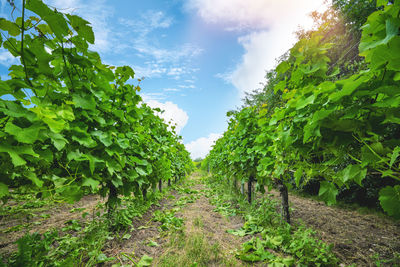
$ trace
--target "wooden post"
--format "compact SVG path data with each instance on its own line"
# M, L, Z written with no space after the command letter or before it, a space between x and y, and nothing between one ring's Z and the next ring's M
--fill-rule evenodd
M147 188L143 188L142 191L143 199L146 200L147 200Z
M162 181L160 178L159 182L158 187L159 185L159 192L162 192Z
M248 182L248 202L251 203L252 203L252 188L253 176L251 175Z
M288 190L287 186L283 183L282 179L276 179L276 182L278 186L278 190L280 191L281 199L281 203L282 207L281 212L282 219L286 221L289 225L290 223L290 214L289 209L288 194Z
M117 188L110 182L108 182L107 185L109 189L109 193L107 203L106 201L107 211L107 218L110 219L113 217L114 212L116 208L117 199L118 195Z

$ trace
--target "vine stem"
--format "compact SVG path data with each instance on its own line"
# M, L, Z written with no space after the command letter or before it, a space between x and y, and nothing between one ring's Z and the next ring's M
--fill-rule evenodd
M22 17L21 34L21 53L20 51L22 63L24 67L25 77L26 80L28 84L32 87L34 87L29 79L27 71L27 68L24 57L24 38L25 26L24 22L25 12L25 4L26 0L23 0L22 3Z

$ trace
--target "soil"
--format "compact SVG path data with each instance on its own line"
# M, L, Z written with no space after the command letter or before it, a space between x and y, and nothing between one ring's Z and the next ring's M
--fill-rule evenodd
M376 266L376 259L371 257L378 253L380 258L384 260L392 259L396 253L400 253L400 222L395 222L389 218L378 216L374 214L361 214L354 210L345 209L327 206L323 203L312 199L300 197L296 195L289 195L290 207L294 209L291 215L294 224L302 223L315 230L317 237L326 243L333 245L333 251L344 265L354 264L356 266ZM73 205L65 204L54 205L34 210L30 216L14 214L16 216L0 217L0 254L5 258L17 249L15 241L26 233L35 231L41 233L52 228L61 229L67 221L76 219L83 220L92 220L95 212L98 210L97 205L105 202L99 196L88 195ZM167 198L162 200L159 206L154 205L140 218L133 221L133 231L126 232L131 235L127 239L115 238L107 243L103 252L109 257L117 258L113 263L132 264L124 254L136 259L146 255L154 258L154 264L164 254L169 237L158 230L159 223L152 220L153 212L158 209L171 209L178 198L184 195L177 192L172 192L176 199ZM198 198L194 203L187 203L176 215L184 219L184 230L187 235L200 230L211 244L218 243L223 254L227 257L234 259L234 265L241 266L246 264L235 259L234 253L248 237L240 237L229 234L225 230L241 228L243 221L239 216L225 217L214 211L215 206L211 205L201 191ZM28 227L15 231L5 231L24 223ZM279 193L271 190L270 195L280 201ZM195 184L194 189L202 191L205 187L200 184ZM156 241L160 245L153 247L148 246L149 241ZM196 221L200 218L202 222L202 227L196 227ZM380 266L394 266L398 263L384 263ZM88 213L85 219L81 218L84 212ZM84 208L75 212L71 210L75 208ZM43 214L49 214L50 218L43 218ZM120 233L117 235L122 236L126 233Z
M333 206L327 206L322 202L311 199L289 194L290 207L294 209L291 214L292 220L295 224L303 222L307 226L315 230L319 238L326 243L333 245L333 251L343 264L347 265L354 264L357 266L375 266L377 265L373 256L379 254L379 258L385 260L389 260L395 257L395 253L400 253L400 222L396 222L389 218L381 217L374 214L361 214L355 210L345 209ZM270 194L280 202L279 192L271 191ZM383 263L383 266L393 266L400 263Z
M241 244L249 239L249 237L240 237L227 233L227 230L234 229L238 229L242 227L244 222L242 218L238 216L225 217L218 213L213 211L216 207L210 204L208 199L202 194L200 198L196 202L188 204L178 215L184 218L186 235L194 234L191 232L200 232L206 236L208 241L211 245L218 244L223 254L230 258L235 258L235 253L238 248L240 248ZM204 185L198 183L193 189L200 190L204 189ZM202 221L202 227L196 227L195 225L196 220ZM233 262L238 266L246 265L242 262L237 260Z
M30 233L37 232L41 234L51 229L60 229L66 226L66 222L72 220L79 220L83 222L94 219L94 214L98 209L96 206L100 203L104 203L104 201L99 195L86 195L79 201L73 204L69 204L65 203L57 205L45 206L37 209L33 209L29 214L23 214L21 213L6 217L0 217L0 255L6 258L13 252L17 250L17 246L15 242L24 235L29 232ZM19 230L10 230L15 227L21 225L26 226ZM81 215L86 212L89 214L84 218ZM73 210L78 208L79 210L74 212ZM11 205L15 205L15 203L11 203Z

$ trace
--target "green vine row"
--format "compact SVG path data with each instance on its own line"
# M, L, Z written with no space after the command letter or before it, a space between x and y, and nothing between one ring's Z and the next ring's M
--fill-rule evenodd
M390 177L395 185L382 188L379 194L380 203L384 211L396 218L400 218L400 83L400 1L377 1L377 10L370 15L361 30L362 35L359 45L359 56L363 58L366 66L347 76L338 76L339 69L329 56L333 43L329 42L323 27L297 42L291 49L288 57L279 64L274 71L275 75L269 81L272 86L272 94L266 96L263 104L246 107L238 111L229 113L230 119L228 129L216 144L208 157L213 172L221 177L237 177L245 181L254 175L262 191L264 185L271 185L275 180L283 181L287 186L293 178L297 186L305 185L311 178L318 178L320 182L319 195L329 204L335 203L340 188L347 187L353 182L363 187L363 181L368 174L378 179Z
M193 169L189 154L185 149L180 137L149 107L143 102L139 94L140 86L131 84L135 73L129 66L116 67L103 64L99 54L89 49L95 42L95 37L89 22L78 16L62 13L49 7L40 0L23 0L21 16L12 21L0 17L0 45L21 62L11 66L8 73L9 79L0 81L0 198L6 200L11 191L21 191L34 190L38 196L47 197L57 194L71 201L79 200L85 193L97 192L104 196L109 195L108 205L112 208L118 203L118 195L140 194L161 180L166 181L174 177L182 177Z

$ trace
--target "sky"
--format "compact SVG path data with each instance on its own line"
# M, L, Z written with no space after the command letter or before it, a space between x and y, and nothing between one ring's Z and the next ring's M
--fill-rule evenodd
M175 122L177 131L183 138L183 142L193 158L204 158L213 144L227 128L226 112L240 107L245 93L262 87L266 71L276 66L276 59L292 47L296 40L294 33L299 27L307 29L312 26L312 20L309 16L310 12L325 9L324 0L154 0L141 1L137 0L44 0L44 2L62 12L79 15L91 23L95 34L95 43L90 49L99 52L105 64L117 66L128 65L134 69L136 78L145 78L140 82L142 99L153 108L158 107L166 111L161 116L167 121ZM0 48L0 77L6 79L9 66L19 62L6 51ZM9 18L11 10L6 0L0 0L0 16ZM22 4L15 0L17 6ZM136 85L138 81L130 81Z

